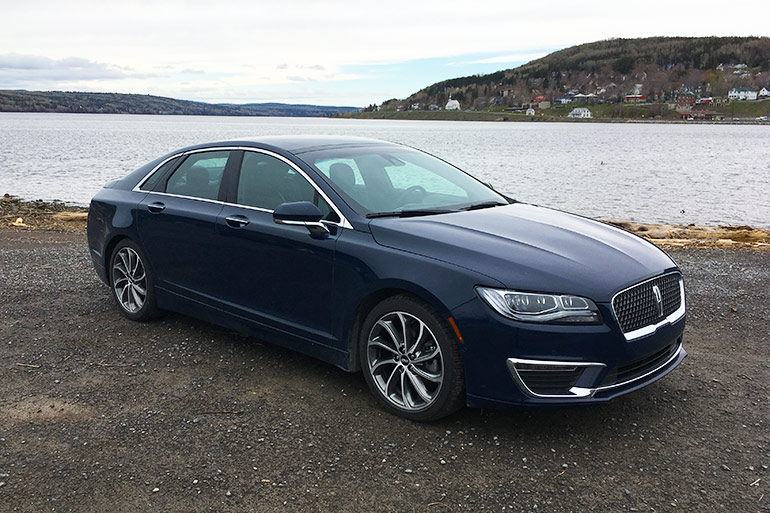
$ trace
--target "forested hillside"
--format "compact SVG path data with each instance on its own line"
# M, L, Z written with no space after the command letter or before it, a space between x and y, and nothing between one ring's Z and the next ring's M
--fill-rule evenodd
M516 106L531 101L533 97L543 95L550 100L569 91L597 95L599 101L610 102L622 101L625 94L641 94L650 99L661 98L682 90L696 91L711 95L725 95L730 88L737 87L761 88L770 85L770 37L726 37L680 38L655 37L640 39L614 39L585 44L558 51L513 69L502 70L491 74L455 78L435 83L402 100L390 100L381 106L385 109L407 108L416 103L426 109L431 103L442 107L450 96L460 102L463 109L484 109L492 105Z
M25 91L0 90L0 112L50 112L83 113L150 114L247 116L331 116L338 113L359 110L354 107L338 107L273 103L231 104L213 104L146 95L113 93Z

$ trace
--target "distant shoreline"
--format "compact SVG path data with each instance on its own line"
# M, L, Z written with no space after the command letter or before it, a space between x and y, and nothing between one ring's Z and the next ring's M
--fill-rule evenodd
M729 120L681 120L659 119L617 118L600 118L580 119L564 117L534 116L528 116L511 112L465 111L389 111L346 113L336 114L333 118L352 119L404 120L427 121L475 121L551 123L555 122L574 123L628 123L651 124L677 124L690 125L695 124L718 125L753 125L770 126L770 122L751 119Z
M704 226L643 223L597 219L597 220L626 230L641 236L658 245L665 247L724 248L747 249L770 251L770 229L755 228L748 226ZM0 230L47 230L85 232L88 212L88 207L76 206L57 201L48 202L40 200L27 201L6 193L0 200Z

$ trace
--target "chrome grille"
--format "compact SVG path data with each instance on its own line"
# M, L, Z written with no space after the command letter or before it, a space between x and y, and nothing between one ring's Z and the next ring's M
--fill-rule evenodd
M681 305L681 299L680 286L681 274L677 272L664 275L633 286L619 293L613 298L612 307L623 332L627 333L659 322L666 317L678 310ZM659 306L654 289L657 285L663 304Z

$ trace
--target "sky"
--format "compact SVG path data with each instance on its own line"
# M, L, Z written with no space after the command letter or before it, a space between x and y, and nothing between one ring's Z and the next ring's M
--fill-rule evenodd
M91 91L149 94L216 103L276 102L360 106L406 96L439 80L511 68L565 47L614 37L770 35L770 3L756 2L751 14L725 18L725 1L660 7L647 3L632 4L618 1L518 2L513 0L476 2L435 1L301 0L270 1L126 0L4 1L0 23L0 89Z

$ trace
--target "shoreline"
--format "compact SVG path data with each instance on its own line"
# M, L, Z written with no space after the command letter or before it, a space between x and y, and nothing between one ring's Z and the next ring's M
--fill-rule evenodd
M634 233L664 248L731 248L770 251L770 229L765 229L742 225L704 226L644 223L614 220L597 220ZM0 199L0 230L26 230L33 231L46 230L76 232L84 232L86 227L88 208L57 201L48 202L40 200L28 201L6 193ZM15 223L21 217L22 223Z
M512 112L470 111L443 111L389 111L346 113L333 116L332 119L361 119L412 121L474 121L497 122L521 122L552 123L556 122L571 123L623 123L656 124L707 125L748 125L770 126L770 122L753 119L707 120L660 119L620 118L611 118L601 117L586 119L552 116L528 116Z

